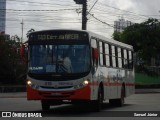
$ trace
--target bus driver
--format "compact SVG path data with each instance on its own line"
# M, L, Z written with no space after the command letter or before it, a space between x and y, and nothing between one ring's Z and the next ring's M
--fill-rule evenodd
M59 67L58 71L62 73L64 72L65 73L72 73L72 66L71 61L69 57L69 51L65 52L67 51L64 52L64 57L58 60Z

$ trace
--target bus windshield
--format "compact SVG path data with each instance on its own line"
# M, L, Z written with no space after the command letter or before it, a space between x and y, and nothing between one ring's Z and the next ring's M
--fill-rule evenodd
M45 44L47 45L30 45L29 49L30 53L29 54L29 73L38 74L46 74L50 73L57 74L65 73L70 74L78 73L89 72L90 68L90 54L89 45L80 45L76 44L68 45L58 45L60 44L55 45L51 45Z

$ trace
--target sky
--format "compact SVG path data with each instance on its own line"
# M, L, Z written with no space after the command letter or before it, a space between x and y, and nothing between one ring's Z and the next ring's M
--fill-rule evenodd
M23 21L23 41L27 40L26 36L27 32L28 31L32 28L36 30L36 31L40 30L53 29L81 29L81 20L82 16L81 12L82 6L75 3L74 0L5 0L7 1L6 12L6 33L12 35L10 36L17 35L22 38L22 19ZM88 0L88 11L91 9L90 14L87 15L87 30L100 34L109 38L111 38L114 30L113 31L114 21L115 21L121 18L123 18L132 22L137 23L143 22L147 20L149 18L155 18L160 19L160 9L159 4L160 6L160 0L105 0ZM91 8L93 5L96 1L98 1L97 2L93 8L92 10ZM94 17L98 18L100 21L96 20ZM41 10L42 11L37 11L37 10ZM48 10L50 11L45 11Z

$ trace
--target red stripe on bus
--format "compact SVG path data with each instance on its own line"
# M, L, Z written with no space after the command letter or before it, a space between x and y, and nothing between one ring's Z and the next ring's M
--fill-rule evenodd
M126 83L126 86L135 86L135 84L133 83Z

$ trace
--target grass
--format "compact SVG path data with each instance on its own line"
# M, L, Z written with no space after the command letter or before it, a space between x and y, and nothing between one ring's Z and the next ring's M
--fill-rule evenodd
M149 76L145 74L140 73L136 73L135 76L135 83L141 85L145 85L156 84L160 84L160 76Z

